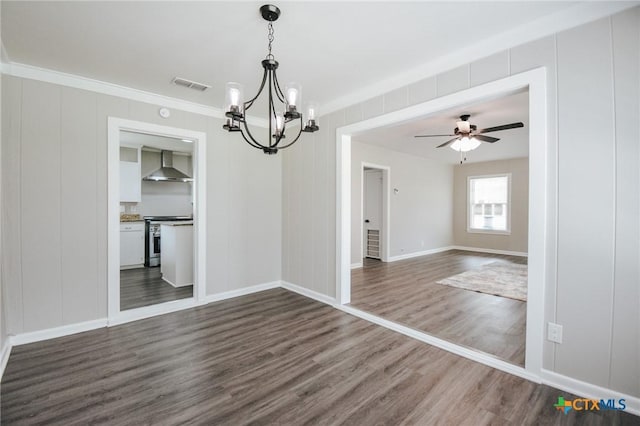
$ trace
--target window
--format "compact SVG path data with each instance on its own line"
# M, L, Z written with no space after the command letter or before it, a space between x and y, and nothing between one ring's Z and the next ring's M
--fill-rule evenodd
M494 233L510 234L510 186L511 174L468 177L468 223L467 232Z

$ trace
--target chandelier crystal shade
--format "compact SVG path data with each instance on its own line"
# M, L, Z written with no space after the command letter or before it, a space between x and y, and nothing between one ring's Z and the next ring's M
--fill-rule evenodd
M280 15L280 9L273 5L264 5L260 9L263 18L268 22L268 53L261 64L264 70L262 81L256 95L245 102L242 84L233 82L227 83L226 88L224 109L227 118L223 128L230 132L240 132L245 141L250 145L261 150L267 154L276 154L278 150L286 148L294 144L300 137L303 132L311 133L319 130L316 120L317 114L317 107L312 101L306 105L306 120L301 112L302 91L300 84L293 82L286 84L283 91L278 79L276 71L279 65L272 53L272 43L274 39L272 22L277 20ZM267 113L268 121L268 130L267 137L261 141L253 135L247 123L246 115L264 91L268 97ZM295 136L289 135L289 140L285 135L287 124L299 119L299 127Z

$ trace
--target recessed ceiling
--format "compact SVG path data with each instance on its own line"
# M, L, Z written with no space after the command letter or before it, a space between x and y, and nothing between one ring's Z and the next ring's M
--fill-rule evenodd
M227 81L243 82L247 96L257 91L262 71L260 62L267 53L267 27L257 11L263 2L58 2L2 1L2 40L10 61L68 73L217 107L222 107L224 86ZM303 99L317 101L321 105L475 43L566 9L577 2L277 2L283 14L275 24L273 52L280 63L280 82L295 80L303 85ZM211 90L199 92L170 84L175 75L211 85Z
M526 157L529 155L529 137L528 90L499 98L442 111L424 118L388 127L370 130L353 136L354 141L435 160L443 163L456 164L460 163L460 153L448 147L435 148L439 145L452 138L448 137L414 138L415 135L430 134L451 134L456 126L456 122L461 114L470 114L469 123L477 125L478 129L517 122L523 122L525 127L495 132L487 134L501 139L494 143L482 143L477 149L466 153L467 163Z

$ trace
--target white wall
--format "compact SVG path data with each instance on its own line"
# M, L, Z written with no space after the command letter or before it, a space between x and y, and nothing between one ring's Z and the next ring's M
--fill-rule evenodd
M4 291L4 271L2 267L2 263L0 261L0 364L2 361L1 354L7 340L5 313L6 314ZM2 197L3 192L2 189L2 160L1 149L0 152L0 212L3 212L4 203ZM3 227L0 221L0 253L4 253L4 247L2 244L3 240L2 235L2 231ZM3 115L2 108L2 102L0 102L0 129L2 129L2 119ZM0 100L2 97L2 80L0 77ZM4 139L0 131L0 147L1 145L1 141ZM0 36L0 50L2 50L2 42ZM5 53L0 51L0 57ZM0 23L1 21L1 11L0 13Z
M528 252L528 215L529 177L528 158L519 158L515 159L472 163L466 163L462 165L457 165L454 169L454 223L453 228L455 245L460 246L512 251L524 253ZM476 176L511 173L511 230L510 234L467 233L468 196L467 181L468 176Z
M142 181L141 196L141 202L137 203L138 213L144 216L180 216L189 215L193 214L192 196L193 184L182 182L166 182ZM142 151L141 175L145 176L156 170L161 165L161 154L158 152ZM193 176L192 157L174 154L173 160L175 168L181 171L189 176Z
M545 320L564 325L564 343L557 345L544 341L543 368L593 384L640 397L640 308L639 281L640 202L639 101L639 55L640 7L525 44L409 85L320 118L320 128L311 141L303 141L285 153L283 168L283 279L335 298L336 261L336 128L487 82L542 66L547 68L548 85L547 102L548 143L551 149L547 173L549 178L548 193L553 226L546 230L549 238L557 243L547 247L546 259L548 271L545 284Z
M361 226L362 188L361 176L362 162L366 162L390 167L390 257L406 255L423 251L452 245L453 239L452 231L453 199L453 167L436 161L369 145L365 143L352 142L351 263L362 262ZM394 195L393 188L398 188L398 193Z
M239 138L222 130L220 119L174 110L169 119L159 118L159 106L52 84L3 75L2 110L2 160L3 246L12 248L3 252L2 264L5 288L8 331L13 334L34 331L107 317L107 117L111 116L206 132L210 147L207 151L207 293L212 294L276 280L281 278L281 157L265 155L250 147Z

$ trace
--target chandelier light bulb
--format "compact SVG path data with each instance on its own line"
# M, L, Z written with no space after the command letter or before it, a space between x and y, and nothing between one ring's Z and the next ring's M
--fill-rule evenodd
M286 85L285 91L285 95L287 106L288 111L295 111L300 104L301 96L301 86L297 83L293 82Z
M275 132L275 136L279 136L283 133L285 119L282 113L278 112L275 116L274 124Z
M233 88L231 89L230 90L230 103L233 105L237 106L239 103L239 101L240 93L238 89Z
M226 112L241 113L242 111L243 94L242 85L237 83L231 82L226 84L226 93L225 100Z
M316 114L317 108L315 104L313 103L309 103L307 106L307 119L315 121L316 119Z

